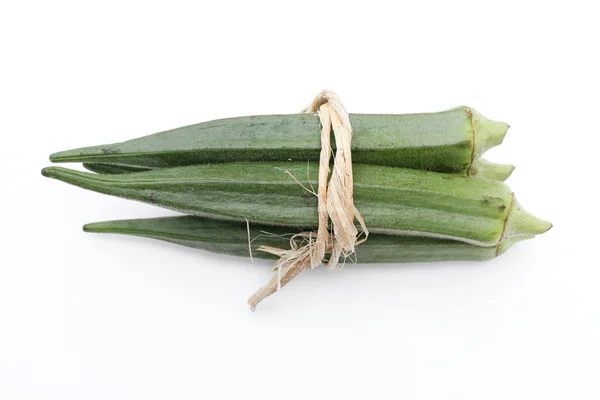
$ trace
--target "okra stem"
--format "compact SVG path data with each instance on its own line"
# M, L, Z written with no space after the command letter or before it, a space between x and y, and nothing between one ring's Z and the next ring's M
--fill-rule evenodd
M513 165L503 164L498 164L490 162L482 158L478 158L470 166L467 174L470 176L475 176L499 181L503 182L509 178L515 168Z

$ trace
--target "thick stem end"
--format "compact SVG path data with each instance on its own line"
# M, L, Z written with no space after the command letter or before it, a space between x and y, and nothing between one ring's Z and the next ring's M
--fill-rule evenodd
M509 124L502 122L488 119L473 109L468 109L471 119L474 137L473 160L475 160L488 150L496 146L500 145L503 141L509 128Z
M503 237L505 239L522 236L532 236L545 233L552 228L552 224L549 222L535 217L523 208L515 198L513 204L507 219Z
M507 164L498 164L490 162L482 158L477 158L471 165L468 170L468 176L475 176L503 182L509 178L514 170L515 166Z

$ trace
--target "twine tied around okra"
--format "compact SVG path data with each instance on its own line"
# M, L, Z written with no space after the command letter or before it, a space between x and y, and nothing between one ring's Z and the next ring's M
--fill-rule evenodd
M352 128L350 122L349 115L339 97L331 91L324 90L300 113L317 113L321 123L321 147L318 177L318 231L303 232L293 235L290 239L290 249L283 249L262 245L258 250L270 253L280 257L274 267L275 274L268 283L249 298L248 302L253 310L265 298L274 293L297 276L303 270L307 268L313 269L322 264L331 269L341 268L340 258L352 255L356 247L368 239L368 230L360 213L354 205L353 194L353 180L351 150ZM330 161L332 153L331 134L333 128L336 150L332 169L330 171ZM361 227L360 233L355 224L356 219Z

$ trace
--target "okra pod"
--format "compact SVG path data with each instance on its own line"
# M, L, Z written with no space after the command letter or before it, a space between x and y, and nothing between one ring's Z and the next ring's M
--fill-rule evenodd
M247 225L246 222L226 221L190 216L109 221L86 224L83 231L98 233L113 233L151 238L217 253L235 256L273 259L278 258L270 253L257 250L261 246L285 248L289 246L290 228L251 224ZM356 248L356 262L361 263L393 263L455 261L463 260L470 261L484 261L494 258L503 253L516 242L534 236L521 236L503 240L497 246L489 247L476 246L456 241L443 239L372 234L367 241Z
M53 162L86 162L88 168L105 173L128 173L130 167L137 169L153 169L212 163L283 161L305 162L318 160L321 147L320 140L320 120L316 114L291 114L241 117L210 121L154 134L120 143L74 149L53 154L49 159ZM351 114L350 118L354 133L352 155L354 163L399 167L457 173L464 175L477 175L481 169L471 168L476 160L486 151L502 142L508 128L507 124L490 120L468 107L459 107L445 112L398 115ZM494 174L492 164L486 169Z
M317 185L315 176L319 166L302 163L253 163L209 164L149 171L120 175L105 175L76 171L58 167L50 167L43 170L44 175L94 191L140 201L194 215L233 220L246 220L258 224L314 229L318 224L316 196L306 188ZM502 183L485 179L464 177L459 175L371 165L354 165L354 193L355 203L372 233L452 239L475 245L492 247L513 236L529 236L542 233L551 227L550 223L535 218L520 206L507 186ZM303 187L288 175L305 182Z
M482 158L478 158L472 163L467 172L467 176L473 176L501 181L505 181L511 175L515 168L514 166L506 164L500 164L492 163ZM104 174L121 174L146 171L151 170L156 168L150 168L135 166L101 163L83 163L83 167L93 172Z

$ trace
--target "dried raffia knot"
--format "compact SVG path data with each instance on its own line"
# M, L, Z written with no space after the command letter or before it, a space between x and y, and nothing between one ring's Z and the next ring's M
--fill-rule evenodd
M354 205L353 196L353 181L351 149L352 130L348 113L337 95L330 91L324 90L315 97L311 104L301 112L306 113L318 113L321 123L321 148L318 178L318 207L319 223L317 232L304 232L294 235L290 240L290 249L284 249L262 246L258 249L279 256L274 268L276 273L266 286L258 290L248 301L253 310L261 301L281 288L306 268L314 268L324 263L328 268L333 269L340 267L340 257L347 257L354 253L355 247L367 239L368 231L360 214ZM329 167L332 150L330 140L332 127L334 133L336 149L331 177L329 180L330 167ZM359 222L362 232L359 232L354 223L355 219ZM329 260L324 258L329 253ZM329 221L331 220L331 233Z

